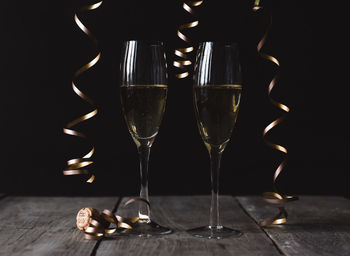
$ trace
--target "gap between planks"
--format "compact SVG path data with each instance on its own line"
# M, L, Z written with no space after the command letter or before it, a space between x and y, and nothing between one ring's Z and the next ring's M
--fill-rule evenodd
M91 256L95 256L100 245L103 240L104 239L101 239L97 241L90 255ZM119 197L113 209L112 208L112 213L115 214L123 198L124 197Z
M267 237L272 243L275 247L278 252L282 255L287 255L285 254L284 254L282 250L274 240L263 227L262 228L259 224L253 217L244 207L241 203L236 196L233 196L238 205L247 216L254 222Z

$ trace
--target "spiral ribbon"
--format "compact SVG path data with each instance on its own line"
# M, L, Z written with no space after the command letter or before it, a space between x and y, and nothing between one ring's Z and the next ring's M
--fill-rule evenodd
M132 229L136 224L140 217L134 217L128 218L113 214L111 210L105 209L101 212L93 208L83 208L78 212L77 217L77 224L78 228L82 230L84 234L85 239L94 240L111 235L123 230ZM130 204L137 202L141 202L147 204L150 208L150 203L146 200L139 197L135 197L128 200L124 205L124 207ZM111 223L115 227L109 227Z
M274 192L267 192L263 193L263 197L266 202L272 204L278 205L279 212L273 217L262 221L258 224L261 226L266 226L285 223L287 220L288 214L285 208L285 203L293 201L298 200L298 197L294 196L286 195L279 193L276 187L276 181L278 177L282 171L287 161L287 157L288 153L286 147L268 141L265 137L268 132L279 124L286 119L287 115L290 111L290 108L283 104L278 102L271 97L271 92L275 85L278 79L279 74L279 70L278 68L270 83L268 87L268 97L271 104L284 111L284 115L283 115L272 122L263 130L263 139L266 145L285 154L285 159L280 163L273 176L273 186ZM278 60L274 57L263 52L261 50L265 43L270 29L272 25L272 14L270 17L270 21L264 34L257 46L257 51L262 58L272 62L279 68L280 64ZM253 8L255 12L261 9L260 0L255 0Z
M193 52L194 48L192 44L192 40L184 34L184 30L198 26L199 22L199 20L194 20L194 21L180 25L177 31L177 36L187 44L188 46L183 48L179 48L175 49L174 54L181 59L176 60L173 62L173 66L178 68L180 69L180 73L176 74L176 77L180 79L189 76L189 68L192 64L191 58L190 58L189 54ZM195 15L194 7L200 6L203 2L203 0L198 0L196 1L184 1L182 8L186 11L191 15Z
M81 91L76 85L75 80L83 73L95 65L99 60L101 56L100 49L97 55L89 62L81 67L73 74L72 87L73 91L81 98L90 104L94 109L88 113L77 118L70 122L63 128L63 132L68 135L76 136L81 138L88 139L86 135L73 129L72 128L78 124L91 118L97 115L98 111L94 102L94 101ZM96 177L87 170L88 169L82 169L94 163L91 159L94 153L95 149L92 145L92 149L86 154L82 157L73 159L67 161L67 166L65 170L63 170L63 175L78 175L83 174L91 176L87 181L88 183L92 183ZM90 39L97 49L99 49L99 45L97 39L93 35L84 25L79 18L77 14L96 9L104 2L101 1L94 4L83 6L78 9L74 16L74 20L76 24Z

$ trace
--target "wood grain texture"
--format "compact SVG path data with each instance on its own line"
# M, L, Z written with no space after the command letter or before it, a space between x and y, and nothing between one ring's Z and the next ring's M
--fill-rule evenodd
M75 218L77 213L81 208L90 206L102 210L106 208L113 209L116 203L118 198L112 197L95 198L75 197L6 197L0 201L0 255L9 256L15 255L37 256L48 255L52 256L59 255L90 255L97 241L84 240L82 232L76 228Z
M350 200L341 197L319 196L302 196L299 201L289 203L286 207L289 214L288 222L286 224L273 227L265 228L265 231L285 255L306 255L311 256L315 255L322 256L350 255ZM257 222L272 216L277 212L276 208L263 202L262 198L257 196L253 197L238 197L238 200L245 209Z
M208 225L210 200L210 196L190 196L184 197L173 196L169 197L152 197L150 200L152 208L152 219L161 225L170 227L174 230L173 234L150 238L128 237L117 237L112 240L103 240L100 244L95 255L122 255L135 256L140 255L144 256L151 255L181 256L186 255L196 256L217 255L223 256L230 255L267 255L271 256L276 255L280 255L278 251L271 241L249 216L246 215L232 196L222 196L220 200L221 206L221 217L223 225L243 231L244 235L238 238L233 238L218 240L212 240L192 237L184 231L188 229L200 226ZM119 208L117 212L123 216L131 214L129 208Z

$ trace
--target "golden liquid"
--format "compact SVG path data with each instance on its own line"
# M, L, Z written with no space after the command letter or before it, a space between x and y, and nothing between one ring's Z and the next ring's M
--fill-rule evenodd
M194 88L194 100L197 122L202 139L209 150L213 146L221 148L223 150L230 138L235 125L238 113L242 89L241 85L207 85Z
M151 145L158 132L165 109L167 94L167 85L129 85L127 86L121 86L120 91L123 114L129 130L135 142L139 146L142 140Z

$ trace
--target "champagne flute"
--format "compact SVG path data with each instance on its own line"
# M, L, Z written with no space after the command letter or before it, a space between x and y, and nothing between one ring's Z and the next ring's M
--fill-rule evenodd
M123 46L121 60L121 77L120 92L123 115L132 138L136 144L139 155L140 163L140 174L141 180L140 197L149 201L148 188L148 165L151 147L158 133L165 109L167 94L167 71L166 58L162 42L154 41L131 40L125 42ZM139 209L139 220L130 232L142 236L149 236L167 234L172 233L171 229L159 225L150 219L150 209L148 205L141 203Z
M242 84L242 80L241 69L239 61L239 52L237 44L233 43L228 44L217 42L201 42L197 51L195 67L193 81L194 79L193 94L194 104L197 122L200 134L209 153L210 158L211 176L211 196L210 219L209 226L206 226L188 230L189 233L197 237L217 239L234 236L240 236L242 232L222 226L219 217L219 176L221 156L230 139L237 117L241 98Z

